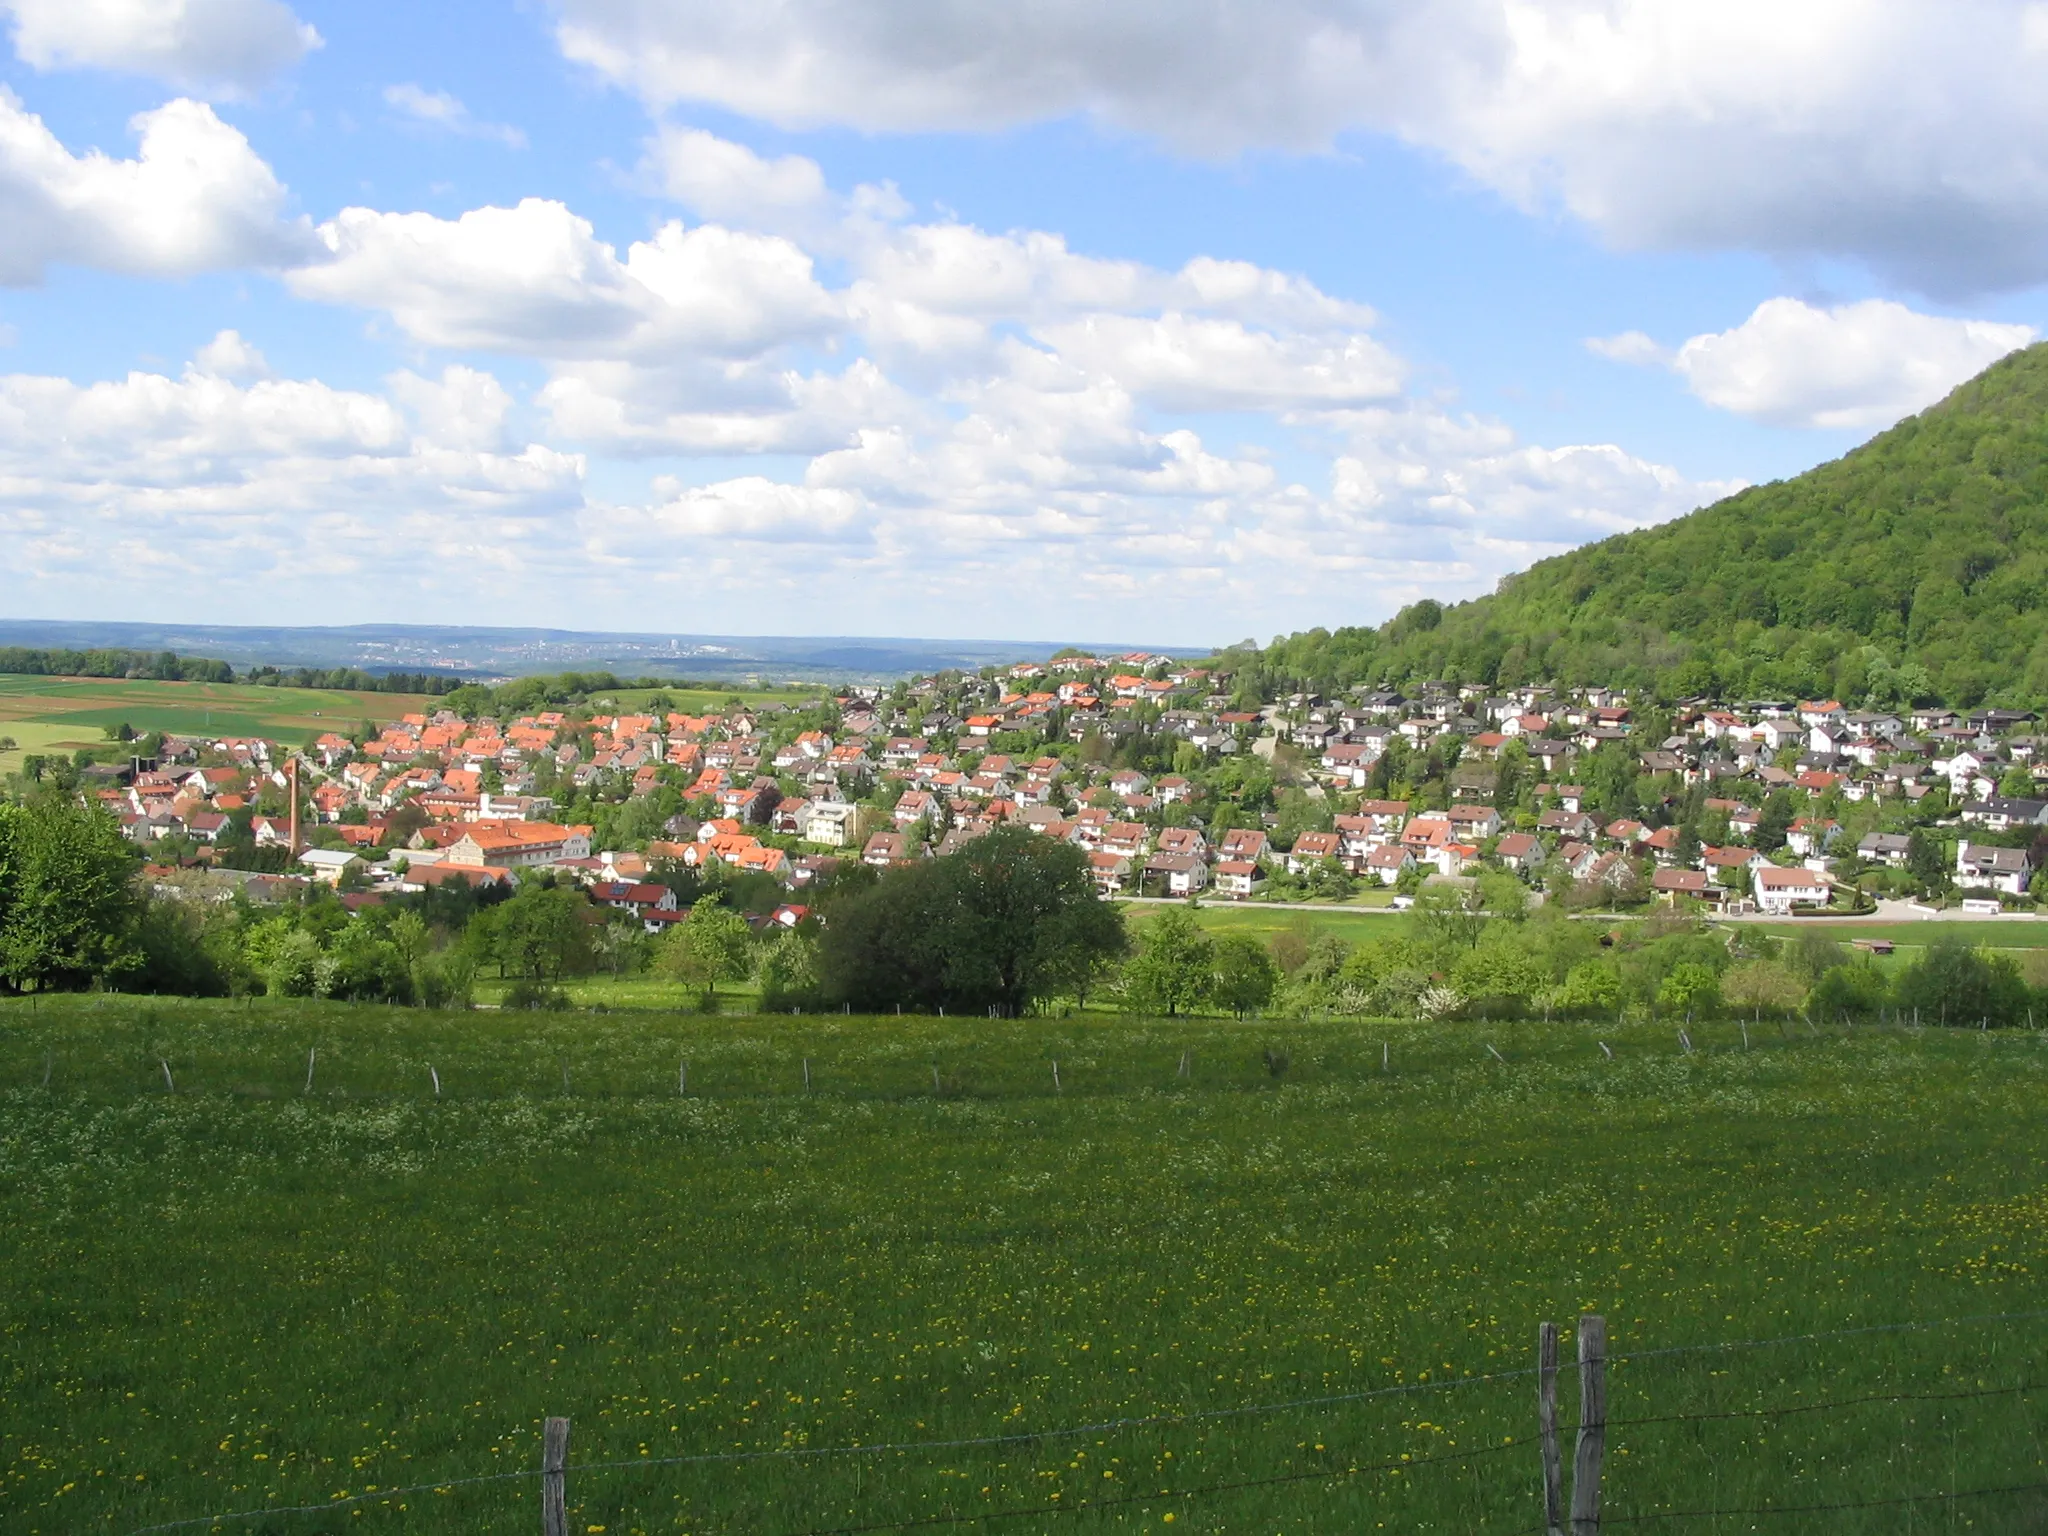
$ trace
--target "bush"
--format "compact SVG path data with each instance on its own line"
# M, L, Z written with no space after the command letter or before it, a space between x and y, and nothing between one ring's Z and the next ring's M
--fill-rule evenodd
M523 978L517 982L506 992L500 1007L509 1010L566 1011L573 1006L567 993L560 988L547 983Z

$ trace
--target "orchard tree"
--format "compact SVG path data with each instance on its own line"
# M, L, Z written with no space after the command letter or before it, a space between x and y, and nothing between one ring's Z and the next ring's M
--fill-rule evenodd
M1145 925L1138 934L1138 952L1125 969L1123 981L1126 1004L1134 1011L1174 1016L1192 1010L1208 997L1213 986L1215 945L1185 908L1167 908Z
M135 932L141 905L133 886L136 857L113 817L103 809L54 794L33 796L24 806L0 805L0 979L15 990L74 990L119 979L142 963Z

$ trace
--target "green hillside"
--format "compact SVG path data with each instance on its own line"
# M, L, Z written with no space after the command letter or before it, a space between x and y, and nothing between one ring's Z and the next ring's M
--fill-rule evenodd
M1670 694L1834 696L1893 707L1912 702L2038 704L2048 697L2048 343L2010 355L1933 407L1839 459L1797 477L1752 488L1672 523L1590 544L1505 580L1494 595L1450 607L1420 602L1381 628L1299 634L1249 660L1242 678L1271 690L1443 677L1508 685L1546 681L1654 686Z

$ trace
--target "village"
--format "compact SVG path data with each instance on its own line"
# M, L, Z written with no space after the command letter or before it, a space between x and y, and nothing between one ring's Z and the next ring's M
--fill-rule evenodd
M2037 860L2029 829L2048 826L2048 800L2033 793L2043 756L2033 714L2015 711L1872 713L1829 700L1637 705L1617 689L1490 691L1444 684L1250 704L1215 670L1144 653L1032 663L693 715L662 708L607 713L599 703L516 715L414 713L358 739L329 731L297 749L255 738L164 738L127 768L98 768L95 791L156 864L216 869L261 901L325 881L356 906L454 881L487 892L541 869L581 882L595 904L632 912L653 932L683 919L665 870L765 875L787 894L754 922L801 921L805 887L849 858L881 868L944 854L1009 821L1082 848L1101 895L1239 901L1378 901L1404 906L1420 888L1496 870L1586 907L1666 904L1767 915L1854 910L1869 892L1954 897L1976 912L2029 908ZM268 854L233 871L235 841ZM1919 827L1942 866L1914 851Z

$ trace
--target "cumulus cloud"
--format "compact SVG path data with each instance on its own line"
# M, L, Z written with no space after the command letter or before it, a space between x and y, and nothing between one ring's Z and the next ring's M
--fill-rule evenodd
M839 123L873 131L989 129L1084 114L1203 155L1229 155L1258 145L1317 151L1355 130L1393 133L1448 159L1529 209L1563 208L1621 247L1715 247L1863 258L1888 276L1943 294L2032 284L2048 276L2048 100L2040 85L2048 38L2040 6L2019 0L1830 0L1791 8L1758 0L1218 0L1195 8L1152 0L1112 6L1069 0L1003 8L962 0L793 1L752 9L703 0L558 0L560 48L660 108L701 101L795 128Z
M284 275L300 297L369 310L413 348L487 351L537 361L546 378L528 398L468 363L396 372L377 392L274 377L239 333L217 334L179 378L140 373L88 386L41 378L0 379L0 545L43 593L94 592L206 569L246 616L303 614L316 576L365 614L404 614L411 600L458 593L468 615L688 614L691 628L763 629L782 603L800 603L802 628L869 629L881 593L897 626L936 633L987 632L992 591L1039 629L1100 634L1103 612L1131 613L1134 632L1189 643L1302 621L1372 621L1419 595L1464 596L1543 553L1680 512L1720 492L1605 444L1549 448L1406 391L1406 363L1375 336L1375 312L1288 272L1203 257L1172 270L1074 250L1055 233L909 218L833 191L806 169L705 138L688 141L695 180L671 190L730 223L666 223L642 241L615 247L563 204L537 199L445 217L350 207L311 234L312 252ZM583 451L612 458L603 498L585 492ZM665 460L637 495L623 460Z
M286 190L244 137L201 102L180 98L131 120L140 141L137 158L123 161L94 150L75 156L11 93L0 87L0 284L34 284L50 263L67 262L145 276L179 276L216 268L281 265L305 257L314 245L305 221L286 219Z
M319 33L278 0L0 0L0 7L11 19L16 53L38 70L89 67L147 76L196 93L230 97L254 93L322 43Z
M242 385L195 367L180 378L140 372L90 385L32 374L0 377L0 545L24 590L100 612L121 601L150 603L166 581L199 583L199 590L237 594L238 612L301 618L345 590L351 602L403 603L436 589L473 600L479 582L509 574L527 582L578 543L584 461L537 445L498 445L505 397L493 382L454 368L433 381L401 375L391 396L335 389L317 381L269 379Z
M810 257L786 239L704 225L667 224L650 240L632 244L624 260L581 219L558 202L527 198L515 207L475 209L455 219L348 208L318 230L328 258L290 273L289 284L304 297L386 311L410 338L429 345L520 352L546 357L630 357L689 350L746 357L790 341L827 334L839 323L840 307L815 280Z
M486 122L476 119L459 99L446 91L429 91L414 83L401 83L386 87L383 93L385 103L408 121L458 136L494 141L516 150L527 146L526 133L513 126Z
M1637 332L1592 346L1620 362L1665 364L1680 375L1694 394L1712 406L1775 426L1861 430L1885 427L1931 404L1997 359L2037 339L2031 326L1926 315L1892 301L1868 300L1823 310L1792 298L1774 298L1760 305L1743 324L1722 332L1694 336L1669 353Z
M195 372L240 382L267 377L270 371L267 361L261 351L251 344L235 330L225 328L195 353L193 363Z

